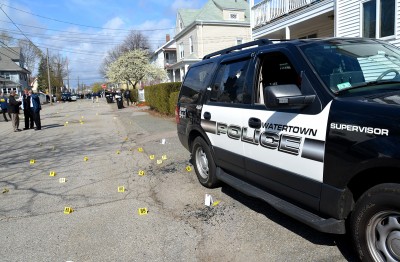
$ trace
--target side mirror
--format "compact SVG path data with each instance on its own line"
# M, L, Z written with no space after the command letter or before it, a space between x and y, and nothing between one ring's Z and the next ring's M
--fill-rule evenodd
M315 95L302 95L301 91L296 85L292 84L284 85L266 86L264 89L264 98L265 104L267 108L292 109L301 109L313 103L314 99L315 99Z

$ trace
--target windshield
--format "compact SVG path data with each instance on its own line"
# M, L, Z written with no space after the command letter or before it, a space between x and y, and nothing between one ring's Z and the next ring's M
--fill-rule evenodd
M328 87L335 93L339 93L342 91L355 88L361 88L375 84L390 83L394 81L400 82L400 51L396 48L390 45L376 42L358 40L360 41L331 41L315 43L301 47L303 52L319 76L325 84Z

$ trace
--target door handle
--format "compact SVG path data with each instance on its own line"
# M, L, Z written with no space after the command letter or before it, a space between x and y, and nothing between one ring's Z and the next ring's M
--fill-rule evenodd
M249 127L256 129L262 128L261 127L261 121L260 119L251 117L250 119L249 117L248 123Z
M204 115L204 119L209 120L211 119L211 114L208 112L204 112L203 117Z

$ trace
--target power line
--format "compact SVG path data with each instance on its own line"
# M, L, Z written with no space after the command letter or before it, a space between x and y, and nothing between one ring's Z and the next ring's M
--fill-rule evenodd
M69 24L74 25L90 28L93 28L106 30L125 31L129 32L130 31L143 31L141 32L147 31L152 32L150 31L155 31L170 30L175 28L152 29L120 29L106 28L94 26L80 24L66 21L64 21L48 17L36 14L26 11L7 5L3 3L1 6L3 6L3 5L15 10L25 13L42 18L54 21L61 23Z

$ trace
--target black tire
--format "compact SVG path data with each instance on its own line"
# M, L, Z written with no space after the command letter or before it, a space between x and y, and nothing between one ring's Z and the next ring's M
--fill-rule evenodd
M216 166L209 145L205 142L203 138L197 137L193 143L192 158L192 162L194 166L196 174L200 183L204 186L208 188L213 188L218 186L218 181L216 177Z
M378 185L365 192L356 203L351 219L351 229L354 245L361 261L400 261L400 184L388 183Z

